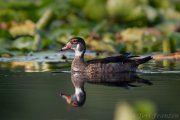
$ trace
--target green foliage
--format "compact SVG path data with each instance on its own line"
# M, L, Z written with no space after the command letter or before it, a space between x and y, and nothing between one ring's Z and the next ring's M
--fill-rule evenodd
M39 18L38 17L36 14L36 10L38 10L38 5L35 4L35 2L27 1L22 1L14 0L16 1L12 0L14 1L9 0L11 1L1 1L0 4L0 21L9 21L11 20L20 21L18 22L23 21L27 19L31 19L31 20L35 21Z
M180 1L178 0L174 0L175 4L174 2L176 10L179 11L180 11Z
M129 16L136 6L136 4L134 0L108 0L107 3L107 7L108 13L110 17L115 18L122 20L128 16Z
M95 33L99 35L98 42L94 39L92 39L94 46L87 43L92 50L98 50L101 48L101 50L119 52L137 52L141 53L143 52L162 51L163 46L161 40L166 38L169 40L175 41L173 46L172 51L179 50L180 46L178 41L179 37L174 34L174 28L180 23L173 23L173 22L169 25L163 24L169 21L179 21L180 17L179 0L165 0L161 1L153 0L64 0L57 0L53 1L49 0L31 0L26 1L16 0L8 0L6 1L0 1L0 42L2 47L7 49L12 48L21 50L25 49L31 51L33 47L34 50L41 49L55 49L60 46L64 43L72 36L82 36L87 39L95 37L90 33ZM145 28L152 27L160 31L160 35L163 39L159 39L156 35L138 35L140 36L135 44L133 42L127 43L126 42L118 43L116 39L116 33L121 33L129 27L141 27ZM32 23L32 27L21 24L28 20ZM98 47L98 44L102 42L104 46L102 47ZM127 36L131 36L134 33L129 32ZM36 31L43 31L43 33L36 33ZM105 50L106 46L112 50ZM19 29L12 29L14 26ZM23 35L32 36L30 37L26 37ZM107 38L111 41L106 42ZM110 37L106 37L109 35ZM12 41L13 43L11 47Z
M146 120L153 120L154 118L154 116L156 112L156 107L154 103L150 101L144 100L140 100L142 101L138 101L135 105L135 109L139 118L139 119Z
M156 23L160 15L156 9L152 7L148 4L148 0L143 0L145 1L139 0L136 1L132 0L121 1L117 0L108 0L107 4L107 8L108 14L111 18L117 21L122 22L128 26L143 26L148 25L154 23Z
M0 42L1 48L6 48L10 47L11 40L10 40L12 37L8 31L6 30L0 29Z
M12 37L10 33L6 30L0 29L0 38L11 38Z
M151 5L156 8L160 8L165 9L170 8L172 4L172 0L160 0L162 1L156 0L149 0L150 5Z
M180 33L176 32L174 32L170 34L169 37L169 39L173 42L171 43L173 47L174 46L172 49L174 49L171 51L175 52L177 48L178 52L180 49Z
M27 36L23 37L21 37L17 38L14 42L13 40L12 47L13 48L23 50L32 50L33 38L31 37L27 37L29 36L25 37Z
M88 0L70 0L70 5L71 3L73 7L74 6L78 8L83 8L87 1Z
M105 3L103 0L96 1L98 0L89 0L85 5L83 10L86 17L89 19L97 21L101 21L104 17L105 19L106 14Z

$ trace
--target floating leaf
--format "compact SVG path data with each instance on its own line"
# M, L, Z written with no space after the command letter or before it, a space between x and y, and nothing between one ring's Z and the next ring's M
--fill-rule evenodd
M28 50L32 50L33 40L33 38L31 37L20 37L18 38L13 42L12 47L17 49L24 50L22 49Z
M9 30L12 36L14 37L24 35L32 35L33 37L35 29L35 25L32 21L28 20L27 20L23 23L15 23L15 21Z

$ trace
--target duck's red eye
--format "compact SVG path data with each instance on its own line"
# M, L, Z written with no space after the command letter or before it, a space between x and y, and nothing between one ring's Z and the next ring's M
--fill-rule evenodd
M78 43L77 39L72 39L72 43L77 44Z

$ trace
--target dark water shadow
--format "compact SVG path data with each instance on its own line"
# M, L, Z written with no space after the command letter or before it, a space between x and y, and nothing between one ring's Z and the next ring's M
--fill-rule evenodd
M71 80L74 87L74 93L71 95L69 95L65 93L61 93L61 97L65 99L67 103L75 107L79 107L84 105L86 101L86 91L84 87L86 83L97 85L102 85L110 87L121 87L127 89L133 88L135 87L139 87L142 85L152 85L152 83L148 80L146 80L140 77L135 73L127 73L129 72L123 73L88 73L76 72L72 72L71 75Z

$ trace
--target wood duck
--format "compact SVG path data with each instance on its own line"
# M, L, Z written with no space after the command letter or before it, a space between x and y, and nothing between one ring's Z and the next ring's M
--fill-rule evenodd
M84 61L84 54L86 51L86 46L85 42L82 38L78 37L74 37L70 39L70 41L60 50L63 51L68 50L70 49L75 51L75 57L73 61L72 62L71 69L72 71L87 72L103 72L107 73L112 72L124 72L128 71L135 72L137 68L139 65L144 63L147 62L153 58L150 56L142 58L135 59L131 59L137 57L130 54L124 54L116 56L113 56L101 59L96 59L88 61Z
M75 90L74 94L70 95L63 93L61 93L61 97L65 99L67 103L75 107L80 107L84 105L86 100L86 92L84 88L86 82L87 83L102 85L115 87L119 87L128 88L128 89L133 87L137 87L141 86L139 84L142 83L147 85L151 85L153 84L149 81L139 77L136 73L131 72L121 73L116 73L102 74L101 72L99 73L92 73L72 72L71 75L71 80L75 89ZM138 86L137 84L138 83Z

